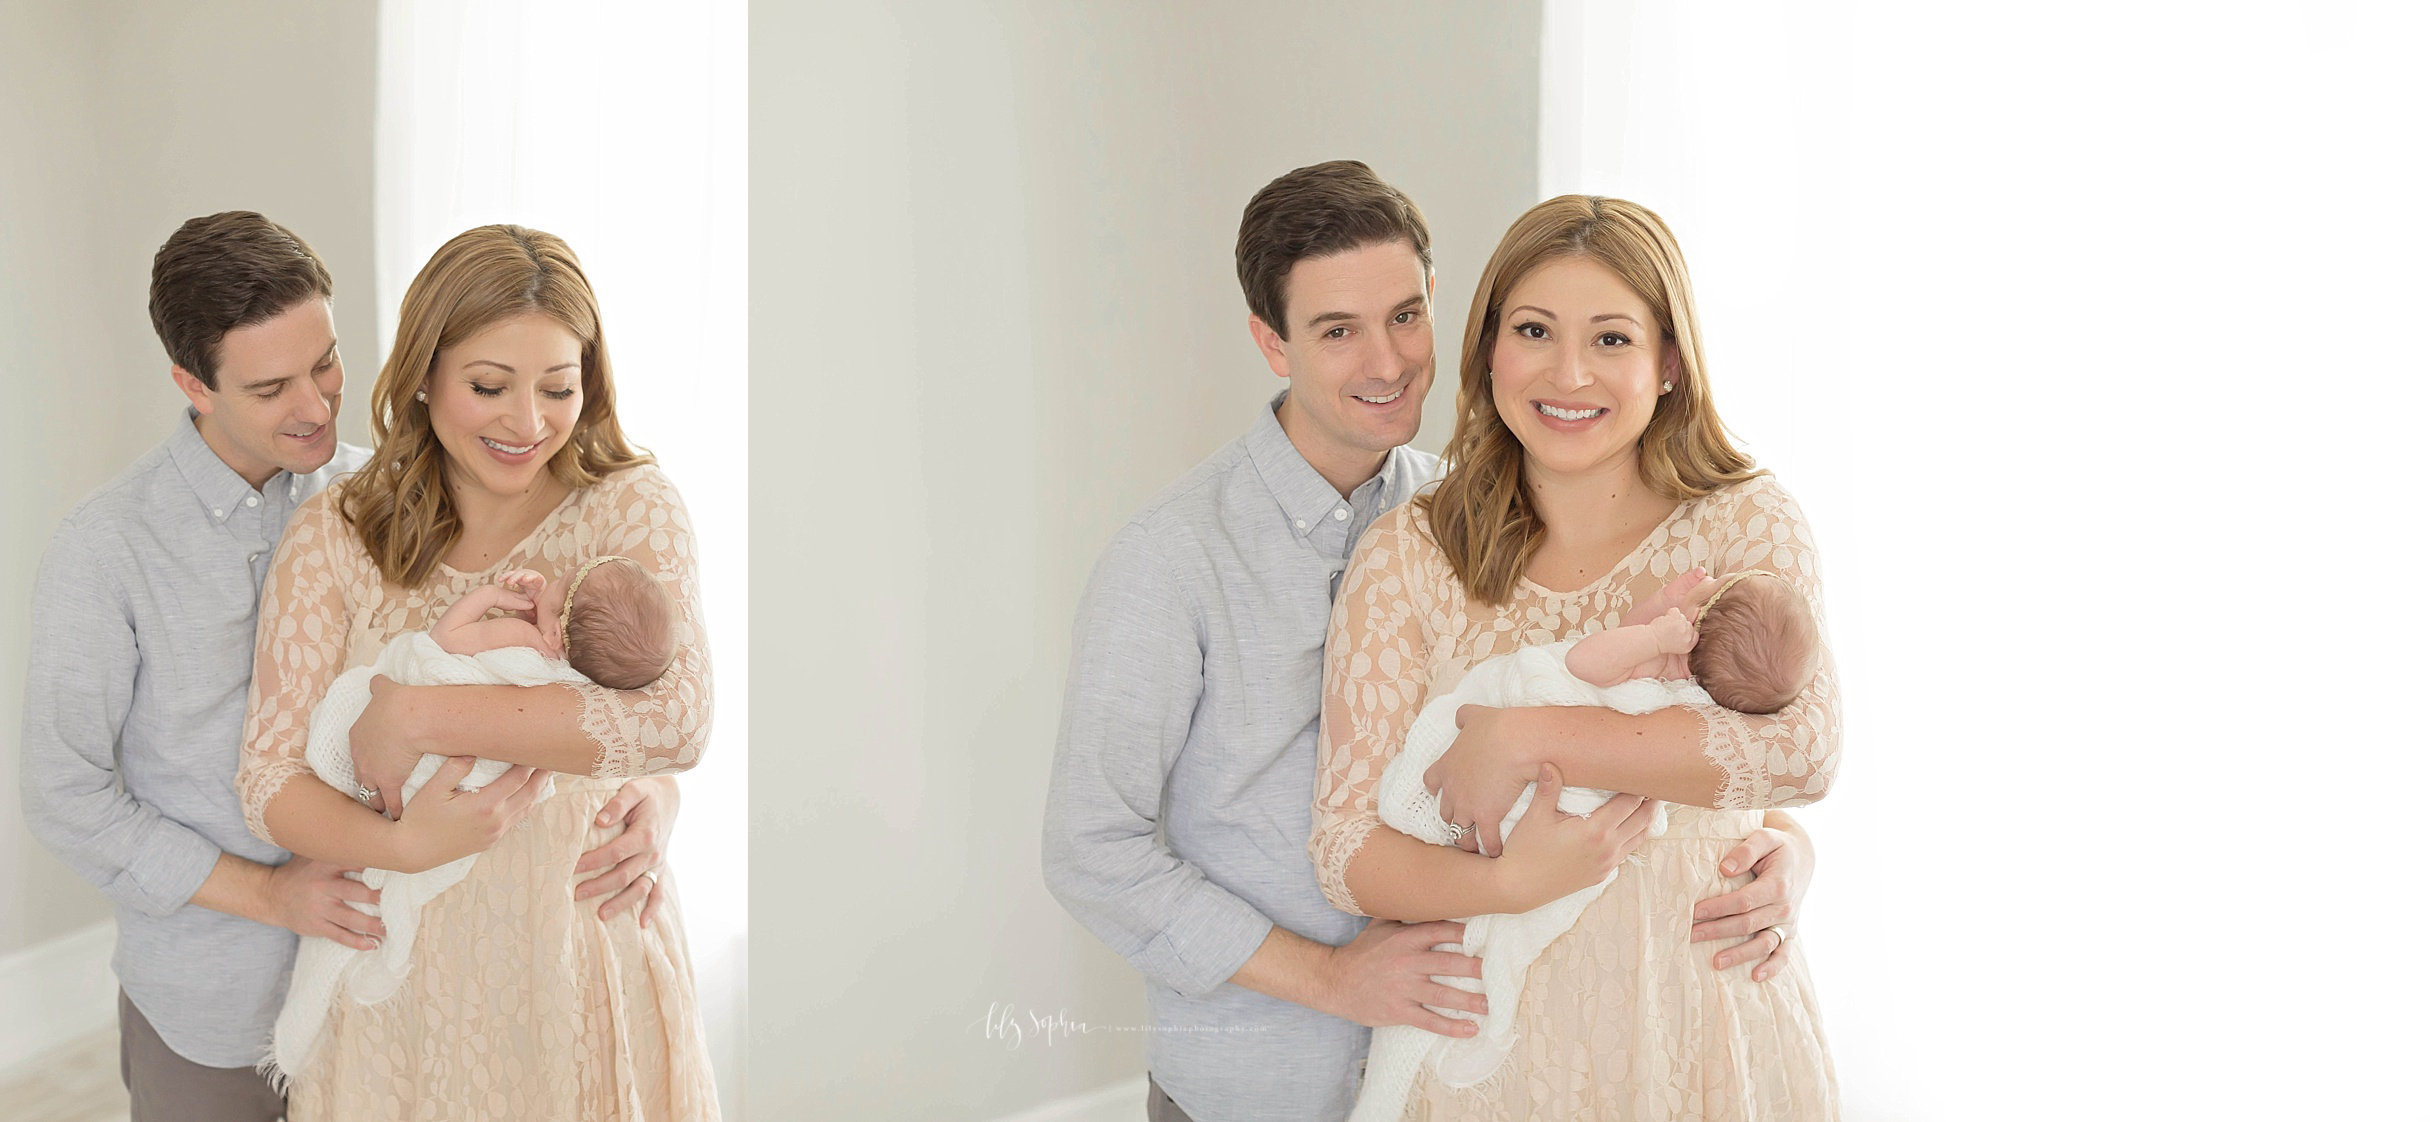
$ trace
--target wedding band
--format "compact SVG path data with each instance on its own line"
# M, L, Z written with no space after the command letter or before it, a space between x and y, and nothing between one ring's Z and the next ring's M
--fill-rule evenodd
M654 870L644 870L638 876L649 878L652 882L653 888L657 887L658 883Z
M1763 929L1774 934L1777 941L1773 952L1777 953L1789 941L1790 933L1786 924L1777 924Z

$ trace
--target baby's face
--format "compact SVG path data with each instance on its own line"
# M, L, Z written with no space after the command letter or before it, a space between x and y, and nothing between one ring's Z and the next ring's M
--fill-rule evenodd
M550 658L561 660L566 658L562 621L566 595L567 580L551 581L539 597L536 606L538 616L537 625L543 640L542 652Z

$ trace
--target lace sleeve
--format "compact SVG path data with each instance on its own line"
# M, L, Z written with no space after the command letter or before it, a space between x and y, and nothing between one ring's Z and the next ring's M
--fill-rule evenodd
M1414 504L1405 504L1381 518L1353 554L1335 601L1326 649L1317 782L1310 852L1322 891L1337 909L1362 915L1346 881L1348 865L1379 821L1375 787L1427 697L1430 610L1437 584L1420 569L1434 548L1420 532Z
M1799 505L1770 477L1765 475L1714 497L1699 525L1716 575L1758 566L1779 573L1802 591L1819 622L1824 622L1825 649L1820 670L1802 694L1785 709L1767 716L1748 715L1714 706L1697 707L1707 723L1702 752L1725 775L1713 805L1723 810L1799 806L1819 800L1827 791L1838 766L1841 741L1840 699L1835 664L1830 653L1814 543Z
M675 487L655 467L645 466L620 473L596 485L603 490L588 506L576 545L584 556L615 555L628 556L669 584L681 611L676 659L660 679L639 690L622 691L595 685L574 686L582 701L581 730L600 747L593 776L622 777L688 769L697 763L711 731L711 679L693 532L686 509Z
M260 607L254 663L236 785L248 828L257 836L273 842L264 818L270 801L291 777L311 772L305 758L312 711L345 667L350 633L349 561L369 562L337 513L331 494L326 491L307 500L290 519L266 582Z

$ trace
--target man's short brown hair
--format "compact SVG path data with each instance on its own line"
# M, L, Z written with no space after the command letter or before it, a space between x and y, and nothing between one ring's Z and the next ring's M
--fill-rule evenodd
M1421 213L1409 197L1380 179L1365 163L1351 160L1336 160L1296 169L1270 182L1253 197L1245 210L1236 245L1236 270L1251 312L1286 340L1289 336L1285 304L1285 280L1296 263L1305 258L1327 256L1377 243L1406 240L1431 276L1430 237Z
M264 322L310 297L330 298L333 290L330 274L310 246L292 232L253 211L229 211L188 220L160 248L155 257L150 292L150 318L171 360L215 391L219 345L229 331Z

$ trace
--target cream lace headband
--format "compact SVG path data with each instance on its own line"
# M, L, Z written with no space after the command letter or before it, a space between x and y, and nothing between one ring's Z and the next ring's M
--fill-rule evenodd
M581 584L593 569L606 562L623 561L639 565L630 558L617 555L603 555L590 560L583 565L569 582L560 614L560 636L564 635L569 622L575 596Z
M1699 610L1693 622L1693 626L1700 628L1702 621L1713 606L1738 582L1752 576L1767 576L1782 580L1779 574L1763 569L1747 569L1733 574L1724 580L1721 585Z

